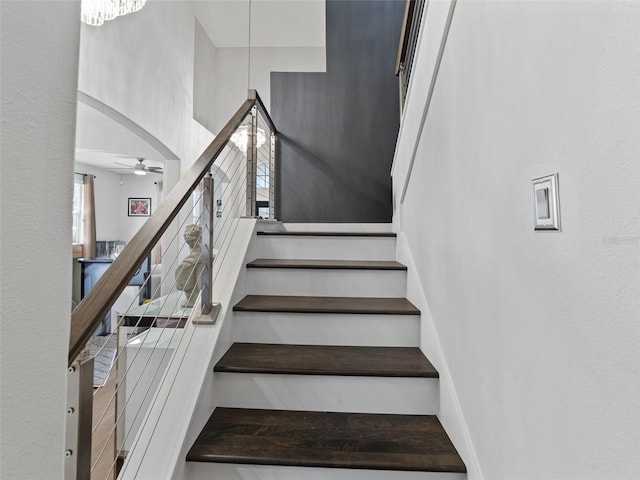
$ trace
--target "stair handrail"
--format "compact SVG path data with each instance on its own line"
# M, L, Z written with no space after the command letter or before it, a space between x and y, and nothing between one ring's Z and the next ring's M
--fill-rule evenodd
M395 75L398 76L405 60L406 55L411 33L411 27L415 5L415 0L406 0L400 37L395 68Z
M395 69L395 75L399 77L399 90L400 110L403 111L410 78L413 66L413 62L416 51L418 38L421 27L422 18L425 8L426 0L406 0L404 15L403 19Z
M268 123L273 133L277 133L275 126L256 90L250 89L247 98L195 162L182 177L153 214L147 220L86 296L72 312L71 321L68 364L72 365L82 352L87 342L137 270L183 207L198 184L208 172L234 133L255 105Z

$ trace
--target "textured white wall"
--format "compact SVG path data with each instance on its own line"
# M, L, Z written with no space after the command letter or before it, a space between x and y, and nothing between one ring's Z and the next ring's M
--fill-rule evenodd
M3 1L1 23L2 63L2 129L0 193L2 218L0 243L1 397L1 478L6 479L56 479L63 478L65 411L69 326L71 299L71 213L77 80L80 1L39 2Z
M640 87L640 2L486 2L458 1L430 106L420 138L404 202L400 202L413 141L408 130L402 132L394 173L395 223L407 241L417 269L417 278L426 299L424 322L433 321L482 470L487 480L627 480L640 478L640 430L640 326ZM530 179L559 171L562 233L533 232ZM413 103L404 124L418 125L432 69L413 81ZM423 38L421 55L440 46L441 32L435 30ZM427 18L438 10L431 1Z

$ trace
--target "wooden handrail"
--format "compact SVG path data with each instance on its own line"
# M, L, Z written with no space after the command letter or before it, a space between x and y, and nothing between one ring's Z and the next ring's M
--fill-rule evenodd
M401 66L404 62L406 55L408 45L411 31L411 25L413 20L413 16L415 8L415 0L406 0L405 8L399 44L395 69L395 75L398 76L400 72Z
M264 118L268 125L272 133L276 134L277 130L261 98L256 90L249 90L249 98L251 99L253 95L255 95L256 105L259 111Z
M159 207L143 225L74 311L71 316L71 325L68 361L70 366L83 350L87 342L144 260L175 218L198 184L209 170L226 145L230 138L254 105L259 109L275 133L275 127L256 91L250 89L248 98L226 124L211 143L166 197Z

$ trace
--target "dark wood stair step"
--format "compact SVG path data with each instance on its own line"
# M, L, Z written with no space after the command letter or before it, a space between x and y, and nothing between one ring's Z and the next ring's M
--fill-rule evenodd
M407 267L399 262L393 261L336 260L289 259L257 259L247 263L247 268L278 268L301 269L337 269L360 270L391 270L406 271Z
M257 232L257 235L263 236L306 236L325 237L329 236L340 237L386 237L395 238L396 234L392 232L342 232L332 231L334 232L326 231L264 231L260 232Z
M438 372L417 347L383 347L349 346L298 345L246 343L234 343L215 366L215 372L319 375L403 377L438 378Z
M420 311L410 302L405 298L347 297L290 296L252 295L247 295L233 307L233 311L260 312L307 313L329 313L407 315L420 315Z
M390 470L446 472L466 473L466 467L436 416L424 415L403 415L264 410L217 408L212 415L187 455L187 461L216 462L225 463Z

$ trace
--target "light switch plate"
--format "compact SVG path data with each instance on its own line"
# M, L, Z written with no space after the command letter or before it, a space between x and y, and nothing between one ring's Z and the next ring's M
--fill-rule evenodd
M558 173L543 177L532 179L533 195L534 230L545 230L560 231L560 213L558 183Z

